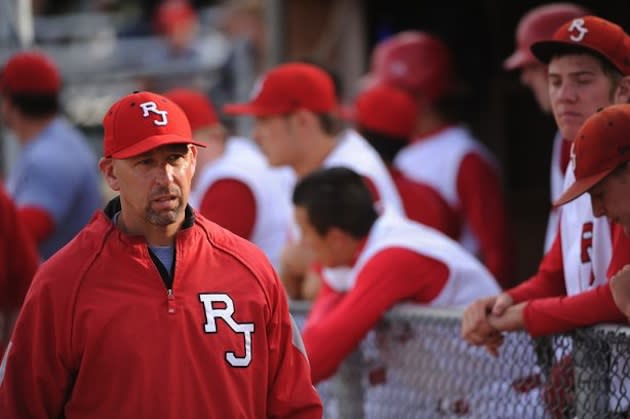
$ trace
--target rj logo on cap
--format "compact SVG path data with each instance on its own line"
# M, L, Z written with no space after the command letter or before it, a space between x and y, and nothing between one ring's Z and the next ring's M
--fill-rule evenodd
M143 111L143 117L149 117L151 112L161 117L161 120L153 120L153 123L158 126L164 126L168 124L167 111L159 110L156 103L152 101L148 101L150 102L146 102L139 104Z
M583 25L585 24L584 19L578 18L574 19L568 29L569 32L577 31L577 34L571 34L570 39L575 42L581 42L588 31L588 29Z

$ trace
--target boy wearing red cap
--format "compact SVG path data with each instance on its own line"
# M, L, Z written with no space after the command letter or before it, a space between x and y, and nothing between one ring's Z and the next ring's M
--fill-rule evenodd
M600 323L621 321L624 317L615 306L607 281L608 277L630 261L629 243L622 230L592 212L590 197L585 195L561 208L560 227L553 245L544 258L536 275L514 288L498 296L477 301L466 309L462 323L462 335L472 344L487 344L496 349L496 332L523 329L533 336L564 332L576 328ZM616 103L626 103L630 98L630 39L619 26L594 16L569 20L555 32L552 39L538 42L532 45L532 51L537 58L549 65L550 101L556 122L564 138L574 141L579 136L578 131L586 119L600 108ZM570 163L565 176L565 189L574 182L574 165Z
M395 86L411 93L419 104L414 135L410 143L397 154L393 164L412 180L425 183L435 188L458 215L460 227L459 242L472 253L479 257L504 288L512 283L512 258L508 222L500 177L493 157L472 135L464 125L457 122L456 107L457 96L452 53L442 40L428 33L416 31L406 31L395 35L378 44L373 53L370 77L375 81Z
M578 133L574 148L575 174L575 181L555 203L557 205L564 205L578 198L588 192L591 198L593 214L598 217L607 217L610 221L620 225L626 235L630 235L630 202L628 198L629 171L628 164L630 160L630 105L621 104L605 108L588 119ZM610 285L615 302L628 318L630 318L630 267L627 265L610 279Z
M551 113L551 108L548 85L547 64L539 61L530 50L531 45L536 42L551 38L556 30L564 23L571 19L587 15L587 11L581 6L571 3L561 2L542 5L534 8L527 12L520 20L516 32L516 50L503 62L503 67L507 70L520 70L520 80L522 84L530 89L540 108L546 114ZM555 201L561 194L564 183L564 176L569 160L571 141L565 141L559 130L555 136L553 141L550 172L550 202ZM559 220L559 213L553 205L550 209L544 243L544 252L548 251L552 244L557 232Z
M141 91L127 96L115 103L104 117L104 156L98 164L109 186L119 193L77 236L71 243L46 262L37 273L17 321L0 376L0 410L5 419L26 417L107 418L115 417L188 418L237 416L266 417L321 418L322 406L309 378L310 370L298 334L293 328L284 291L270 264L256 247L195 213L187 203L198 151L185 113L175 104L161 95Z
M403 90L388 85L376 85L360 93L355 99L350 117L353 121L357 130L372 146L379 154L387 166L394 182L400 194L407 217L412 220L436 229L455 239L459 236L459 228L457 216L438 192L427 184L414 181L405 176L400 170L393 166L393 162L397 154L409 141L415 129L415 123L418 110L418 106L411 96Z
M355 170L365 178L380 205L389 207L400 213L404 212L399 194L384 164L377 153L365 140L352 130L340 130L336 115L338 106L335 95L333 82L326 72L314 65L303 63L288 63L277 66L264 75L254 88L251 100L247 103L225 105L224 112L234 114L251 115L255 117L253 136L272 166L290 166L300 178L320 167L342 166ZM299 233L295 232L292 243L285 250L286 259L280 272L290 297L301 298L302 276L311 259L297 242ZM325 278L336 284L336 277L346 275L343 271L326 271Z
M198 170L193 180L190 202L205 217L238 235L251 241L263 250L275 267L279 267L280 253L287 239L290 219L290 207L288 185L292 178L288 171L271 168L258 147L250 139L239 137L229 137L226 130L218 119L213 105L205 94L189 89L173 89L164 95L180 106L186 114L190 122L194 138L207 145L199 151L197 157Z
M0 76L0 97L2 104L2 118L7 127L14 133L21 146L21 151L8 174L7 190L19 208L20 217L39 247L40 256L45 260L71 240L74 236L89 220L102 203L99 178L96 168L96 160L83 135L60 114L59 97L61 86L61 77L54 63L43 54L36 52L20 52L11 57L5 65Z

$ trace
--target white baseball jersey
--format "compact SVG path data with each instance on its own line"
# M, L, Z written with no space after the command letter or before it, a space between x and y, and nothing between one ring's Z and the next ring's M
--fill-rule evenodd
M210 186L218 180L229 178L235 179L247 185L254 195L256 206L256 218L250 240L264 251L274 266L278 267L282 247L287 242L289 223L292 218L291 212L290 191L291 182L287 182L286 170L272 168L258 148L247 138L233 137L227 141L224 154L218 159L208 164L203 168L198 181L191 193L190 200L191 205L196 208L200 206L204 195Z
M451 207L457 209L461 208L461 204L457 189L457 180L461 163L464 157L472 152L480 155L490 162L494 164L494 160L489 152L484 146L474 139L469 130L463 126L453 126L442 130L432 136L410 144L399 152L394 161L394 165L402 171L405 175L414 180L430 185L440 193ZM463 227L459 242L472 253L478 255L480 250L478 240L472 233L470 226L466 223Z
M551 161L550 174L550 202L555 202L560 196L564 189L564 172L561 166L563 142L565 141L558 130L554 138ZM544 245L544 252L546 253L551 247L558 231L559 219L559 213L561 209L552 207L549 214L546 231Z

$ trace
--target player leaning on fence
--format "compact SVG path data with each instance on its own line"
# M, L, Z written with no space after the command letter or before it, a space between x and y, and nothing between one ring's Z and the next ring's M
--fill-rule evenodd
M309 379L310 370L297 332L293 328L283 288L263 253L248 242L196 214L187 203L197 155L189 124L182 110L168 99L152 93L142 92L129 95L114 104L104 119L104 157L98 165L111 188L121 194L99 212L71 243L44 263L36 275L21 312L3 362L6 369L0 376L0 414L3 419L32 418L201 418L244 417L321 418L321 403Z
M496 296L479 300L468 307L463 315L462 336L474 345L488 345L493 351L501 342L497 332L524 329L533 336L564 332L579 327L605 322L618 322L624 319L623 314L616 308L606 279L630 261L630 242L621 229L592 211L590 196L584 195L561 208L560 226L553 246L545 256L536 275L518 286ZM552 110L559 129L566 140L574 141L579 136L578 131L585 120L599 109L613 103L626 103L630 97L630 40L620 27L598 17L589 16L572 20L559 27L551 40L534 43L531 50L537 58L548 63L549 88ZM565 178L565 188L572 184L578 174L575 160L569 165Z

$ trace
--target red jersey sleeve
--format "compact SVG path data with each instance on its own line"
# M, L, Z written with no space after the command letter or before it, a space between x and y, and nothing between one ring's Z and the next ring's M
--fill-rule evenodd
M44 209L35 207L23 207L19 209L21 221L32 238L36 243L40 243L49 237L54 230L55 226L53 216Z
M201 204L200 211L203 216L236 234L246 239L250 238L254 228L256 217L256 200L250 188L242 182L235 179L222 179L215 182L208 188L203 197Z
M624 323L626 319L625 315L619 310L614 302L609 285L605 284L576 295L542 299L529 302L525 307L524 314L525 328L533 337L555 333L561 333L572 329L594 325L600 323ZM630 263L630 238L623 233L623 228L613 224L611 232L612 244L613 248L611 261L608 268L608 278L624 266Z
M259 332L268 334L269 350L270 355L268 376L270 380L268 396L268 411L266 417L275 418L318 419L322 417L323 411L321 401L310 379L310 368L299 330L289 312L287 297L279 280L275 280L276 285L271 292L273 297L270 302L272 310L272 318L266 330Z
M382 251L373 256L357 274L355 285L338 304L316 322L310 320L303 333L305 345L310 358L313 382L317 383L333 374L344 359L357 347L361 340L376 324L386 311L397 303L405 301L429 302L437 296L448 279L449 271L446 265L407 249L391 248Z
M555 239L549 251L544 256L539 266L537 273L524 282L508 291L508 293L513 299L515 303L541 298L566 295L566 289L564 280L563 259L562 254L560 229L559 228Z
M460 166L457 179L457 190L460 197L462 209L474 235L479 239L482 260L488 269L495 277L501 286L505 288L510 285L512 272L512 249L508 227L509 221L507 217L505 203L500 180L496 170L477 153L469 153L463 159Z

